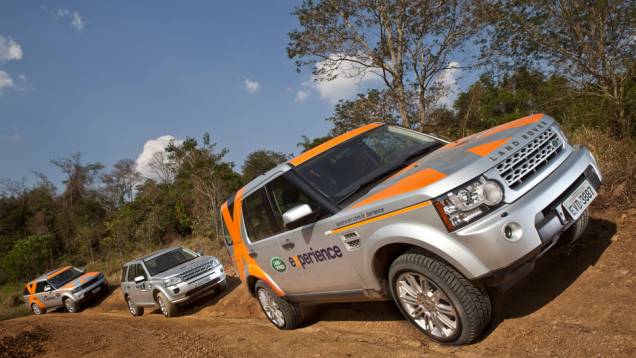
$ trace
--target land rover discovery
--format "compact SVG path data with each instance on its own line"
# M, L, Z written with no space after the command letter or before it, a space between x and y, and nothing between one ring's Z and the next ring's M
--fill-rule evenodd
M491 319L491 303L486 286L510 287L533 268L534 262L560 240L576 240L588 223L588 206L595 197L601 182L601 172L592 154L581 145L571 145L557 123L547 115L536 114L513 121L450 143L429 135L395 126L373 123L334 138L300 155L256 178L229 198L221 207L227 248L243 283L257 299L269 320L280 329L292 329L302 322L302 303L378 300L393 299L406 318L433 340L448 344L465 344L475 340Z

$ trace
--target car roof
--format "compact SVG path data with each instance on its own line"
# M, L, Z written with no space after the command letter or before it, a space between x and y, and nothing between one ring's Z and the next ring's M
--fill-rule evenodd
M72 268L72 266L64 266L52 270L41 275L30 281L29 282L29 283L42 281L46 280L51 276L54 274L60 273L67 270L68 269Z

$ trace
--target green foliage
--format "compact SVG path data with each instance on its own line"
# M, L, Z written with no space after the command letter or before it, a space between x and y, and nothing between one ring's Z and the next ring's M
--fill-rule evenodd
M34 235L18 241L8 253L3 258L1 263L2 269L2 273L4 280L9 279L26 280L31 278L35 275L44 271L47 267L52 258L51 237L47 235Z
M286 161L290 158L290 155L280 152L269 150L257 150L250 153L246 158L241 168L242 172L242 179L244 183L248 183L249 181L273 168L277 165Z

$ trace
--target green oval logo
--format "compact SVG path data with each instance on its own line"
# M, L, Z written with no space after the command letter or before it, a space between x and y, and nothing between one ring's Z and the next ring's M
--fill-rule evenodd
M272 268L278 272L283 273L287 272L287 266L283 259L279 257L272 257L271 262Z

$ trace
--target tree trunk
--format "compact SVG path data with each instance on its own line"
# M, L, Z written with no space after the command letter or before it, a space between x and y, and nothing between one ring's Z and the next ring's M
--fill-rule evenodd
M426 108L427 110L426 101L426 93L424 89L420 87L420 90L418 94L418 118L419 130L423 132L424 132L426 120Z

